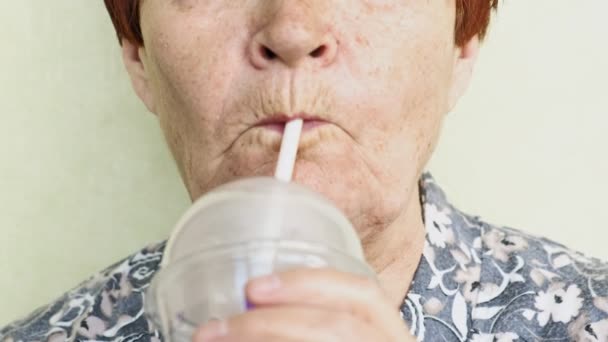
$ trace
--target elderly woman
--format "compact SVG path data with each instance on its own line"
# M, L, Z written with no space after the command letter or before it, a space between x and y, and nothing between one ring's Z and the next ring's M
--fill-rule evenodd
M436 145L443 119L467 88L478 50L497 0L443 0L429 1L377 0L262 0L238 1L180 0L105 0L122 46L123 59L137 95L158 118L192 200L219 185L241 177L271 175L285 122L295 117L304 119L304 130L294 180L326 196L346 214L356 228L368 262L378 275L378 283L328 269L300 269L249 281L246 291L255 308L241 315L199 327L194 341L519 341L542 340L608 341L608 265L570 250L561 245L508 228L490 225L451 206L433 179L423 171ZM143 292L161 261L164 244L151 246L110 267L27 318L0 330L0 341L84 340L111 341L158 341L163 339L142 310Z

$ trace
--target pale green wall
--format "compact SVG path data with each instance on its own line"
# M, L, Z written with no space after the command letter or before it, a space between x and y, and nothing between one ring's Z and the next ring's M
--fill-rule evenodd
M0 106L0 191L0 326L64 292L91 274L148 243L162 239L189 202L164 144L155 118L144 109L131 90L119 58L119 50L101 0L1 1ZM449 116L443 138L431 169L457 205L497 222L502 222L561 240L573 247L608 258L608 210L604 209L608 169L608 97L606 93L608 76L608 26L603 23L608 3L598 0L540 0L532 1L507 1L482 55L473 86L457 110Z
M101 0L21 0L17 1L0 1L0 12L2 17L0 65L0 156L0 233L0 326L61 294L94 272L139 249L147 243L162 240L189 202L163 141L155 117L147 112L132 92L119 57L119 48Z

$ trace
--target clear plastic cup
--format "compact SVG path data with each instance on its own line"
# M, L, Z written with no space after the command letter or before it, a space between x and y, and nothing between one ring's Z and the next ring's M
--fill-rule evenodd
M178 223L167 243L161 269L156 275L146 293L145 305L146 313L170 342L190 341L197 326L214 319L223 319L246 311L250 308L245 297L244 288L249 279L279 271L302 267L329 267L342 271L371 277L375 276L371 268L366 264L359 239L354 229L346 217L328 201L318 194L296 184L280 182L272 178L250 178L224 185L210 192L194 203Z

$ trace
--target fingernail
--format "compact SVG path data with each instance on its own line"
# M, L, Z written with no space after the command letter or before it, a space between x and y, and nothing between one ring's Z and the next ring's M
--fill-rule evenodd
M216 339L225 336L227 333L227 325L226 321L222 320L215 320L208 323L201 328L202 329L200 333L198 333L195 339L198 342L214 341Z
M276 291L280 288L280 280L278 276L273 274L268 276L261 277L253 280L250 289L253 295L257 295L264 296L268 295Z

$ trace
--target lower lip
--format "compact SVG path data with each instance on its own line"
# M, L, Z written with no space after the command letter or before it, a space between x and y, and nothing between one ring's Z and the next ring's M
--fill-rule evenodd
M305 132L310 131L314 129L327 124L327 122L319 120L306 120L303 122L303 126L302 131ZM262 125L260 127L283 134L285 127L285 123L270 123Z

